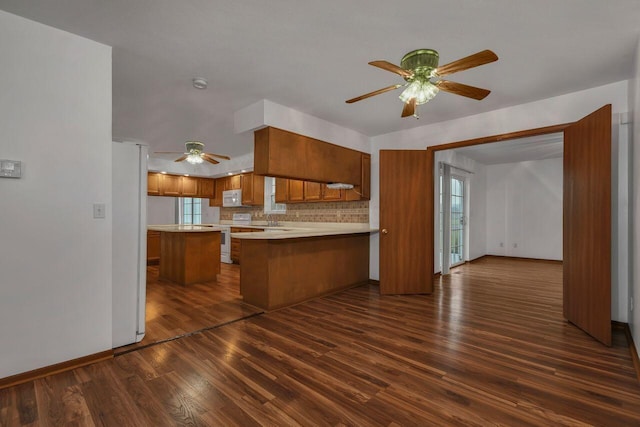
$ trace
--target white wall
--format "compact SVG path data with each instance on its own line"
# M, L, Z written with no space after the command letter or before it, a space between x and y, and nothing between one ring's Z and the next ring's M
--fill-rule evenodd
M494 165L486 165L486 254L495 255L555 260L562 260L562 230L563 158Z
M111 48L107 46L0 11L0 158L23 161L22 179L0 179L0 344L0 378L111 349L112 316L111 311L112 286L111 265ZM93 203L106 203L106 219L92 219Z
M629 323L636 348L640 354L640 230L640 223L637 219L640 213L640 39L635 51L634 77L630 83L630 98L629 102L632 120L631 142L631 155L632 163L630 171L632 176L630 194L630 216L632 220L630 248L630 281L629 298L634 298L633 310L629 307Z
M151 225L176 224L176 217L175 210L176 198L172 197L154 196L147 196L147 224Z
M613 114L613 134L621 138L620 146L626 144L624 138L625 132L619 132L618 115L628 111L628 81L622 81L555 97L480 114L382 135L371 138L372 171L370 211L370 223L375 226L379 226L379 149L422 149L431 146L481 137L537 128L576 121L606 104L612 104ZM628 284L622 281L614 281L612 296L620 298L612 302L612 319L624 321L626 316ZM379 241L371 238L370 273L372 279L379 279ZM614 230L613 248L617 248L620 230ZM618 217L619 203L613 203L613 216ZM629 269L629 265L620 263L615 268L621 270ZM628 180L628 176L618 176L620 181ZM625 173L618 170L616 163L614 170L616 174ZM437 103L437 98L430 102Z

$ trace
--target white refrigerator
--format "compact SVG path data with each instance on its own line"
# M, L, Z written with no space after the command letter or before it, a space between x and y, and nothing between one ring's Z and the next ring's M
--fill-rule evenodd
M148 147L137 143L113 141L112 146L112 275L113 280L112 315L112 348L138 342L143 339L145 332L146 270L146 256L147 210L146 206L147 190L147 169Z

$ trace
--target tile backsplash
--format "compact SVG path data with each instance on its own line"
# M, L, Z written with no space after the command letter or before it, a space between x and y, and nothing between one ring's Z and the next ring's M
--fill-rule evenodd
M279 221L292 222L323 222L346 223L369 223L369 201L354 201L352 202L320 202L287 204L287 210L286 214L274 214L273 217ZM220 208L220 220L232 220L233 213L251 213L252 219L257 221L266 220L266 217L263 211L263 206L256 206L254 207L232 208Z

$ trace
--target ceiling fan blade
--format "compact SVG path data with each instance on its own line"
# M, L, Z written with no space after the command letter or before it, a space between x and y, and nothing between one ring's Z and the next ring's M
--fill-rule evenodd
M458 95L468 97L473 99L480 100L484 99L486 96L490 94L491 90L484 89L450 81L440 80L434 84L441 90Z
M397 74L403 77L409 77L413 76L413 72L402 68L387 61L381 60L373 61L368 64Z
M203 153L202 156L203 160L204 160L210 163L214 164L218 164L219 162L211 157L207 153Z
M349 103L353 103L370 97L384 93L389 91L394 90L402 86L404 86L400 84L396 84L391 86L368 93L346 101L344 102Z
M220 158L226 160L230 160L230 157L228 156L211 153L203 153L206 155L211 157L215 157Z
M433 71L439 76L443 76L493 62L498 60L498 56L490 50L485 50L455 61L437 68Z
M174 162L179 162L183 161L187 158L188 154L187 156L186 154L182 156L175 160Z
M405 117L412 116L415 114L416 101L416 98L411 98L404 106L402 112L401 117Z

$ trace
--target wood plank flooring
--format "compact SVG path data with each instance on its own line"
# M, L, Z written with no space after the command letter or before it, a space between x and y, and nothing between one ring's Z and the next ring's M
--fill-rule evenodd
M217 277L217 281L193 284L185 286L165 280L159 279L159 269L157 265L147 267L147 291L145 337L138 343L114 349L115 355L158 342L244 318L262 312L259 308L244 303L239 292L239 265L221 263L221 270Z
M488 258L453 269L451 275L437 279L434 295L380 296L377 286L365 286L118 356L111 360L0 391L0 426L100 425L115 426L296 426L466 426L470 425L543 426L571 425L640 426L640 390L623 332L615 331L612 348L600 344L561 318L561 264Z

